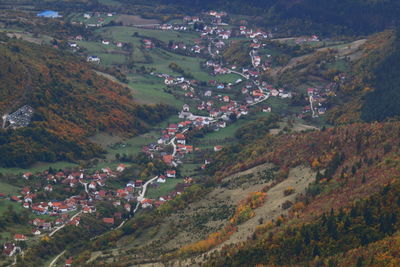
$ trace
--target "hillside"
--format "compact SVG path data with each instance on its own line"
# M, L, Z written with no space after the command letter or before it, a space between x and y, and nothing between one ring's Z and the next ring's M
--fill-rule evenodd
M332 124L340 124L364 121L368 122L377 121L383 121L398 117L400 113L398 109L399 93L400 91L398 79L400 44L399 31L386 31L381 33L374 35L366 42L362 49L363 56L352 64L352 70L349 79L340 87L339 94L343 103L332 109L329 113L329 119Z
M396 0L384 1L365 1L359 0L355 1L303 0L298 1L286 0L272 0L262 1L258 0L242 1L227 1L223 0L215 1L200 1L170 0L168 1L160 1L161 4L171 4L182 10L190 5L190 9L197 8L196 10L219 9L238 14L255 15L260 16L257 20L260 25L267 26L278 25L282 28L291 27L291 32L301 32L308 31L324 35L341 34L364 34L381 31L388 27L393 26L398 17L400 10L400 4ZM128 2L125 0L120 0L120 2ZM296 28L292 27L296 24Z
M88 159L102 152L101 148L89 142L86 138L100 131L133 136L146 131L148 123L156 123L168 116L170 110L165 106L158 105L150 106L141 106L136 104L129 90L103 77L96 75L89 65L69 53L20 41L13 40L3 37L0 46L0 111L2 115L11 114L26 104L35 109L28 127L21 127L13 130L9 127L0 131L0 153L8 156L0 158L0 165L8 167L15 166L26 167L38 160L45 161Z
M148 211L126 223L121 229L95 241L88 249L95 252L90 255L86 252L80 256L81 263L90 259L87 265L113 266L114 259L122 266L166 263L187 266L253 266L260 263L269 266L290 264L331 266L329 262L337 263L346 262L354 263L365 259L378 265L384 258L371 255L371 250L381 253L387 242L393 242L391 236L400 229L397 219L400 211L398 207L399 185L399 138L400 122L369 124L363 123L322 130L282 133L276 136L268 135L259 138L255 137L248 142L226 148L217 154L209 168L209 173L214 175L214 183L207 179L194 186L180 197L152 211ZM395 260L394 251L389 251L389 255ZM106 242L114 242L109 247ZM359 260L360 255L366 256Z

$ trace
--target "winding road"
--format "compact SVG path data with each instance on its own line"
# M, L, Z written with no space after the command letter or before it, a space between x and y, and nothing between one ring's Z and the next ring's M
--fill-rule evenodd
M57 228L49 234L49 237L53 236L54 234L66 226L66 224L63 224L63 225ZM75 214L75 215L70 218L70 220L74 220L73 219L83 213L81 212L83 211L79 211L79 212Z
M65 250L63 251L52 260L48 266L48 267L52 267L57 261L57 260L67 251Z

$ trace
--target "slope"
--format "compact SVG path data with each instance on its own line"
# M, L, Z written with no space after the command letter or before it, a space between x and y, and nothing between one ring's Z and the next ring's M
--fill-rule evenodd
M2 116L14 112L23 105L28 105L34 109L33 117L28 127L22 127L14 129L9 128L0 130L0 154L7 156L0 158L0 165L8 167L15 166L25 167L38 160L46 161L86 159L103 152L101 148L87 141L87 137L99 131L105 131L119 134L134 135L146 131L147 123L158 122L167 116L171 110L164 105L142 106L135 104L129 90L103 77L96 75L89 65L73 55L63 51L20 41L9 39L3 36L0 45L0 112Z

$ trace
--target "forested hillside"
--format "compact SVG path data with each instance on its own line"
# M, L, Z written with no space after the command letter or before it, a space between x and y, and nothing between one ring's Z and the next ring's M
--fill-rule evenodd
M391 263L395 265L399 263L394 251L399 247L393 243L400 227L398 222L400 189L398 180L399 176L399 122L394 122L370 124L357 124L319 131L312 131L308 133L293 133L278 137L266 136L252 143L238 147L230 147L219 153L211 169L215 171L218 179L230 174L267 162L273 162L280 167L280 174L276 179L285 179L290 169L299 165L309 166L317 170L316 181L309 186L306 195L298 199L293 205L292 213L288 217L259 226L251 239L244 243L225 247L208 261L208 266L253 266L259 264L270 266L296 264L318 266L382 266ZM390 249L386 245L389 241L394 245ZM362 248L357 251L351 249Z
M193 13L213 9L223 10L232 13L254 16L254 21L261 26L277 26L281 29L287 29L294 33L315 33L323 35L360 34L367 34L380 31L395 25L399 18L400 4L397 0L379 0L373 1L353 0L300 0L296 1L288 0L253 0L243 1L235 0L231 1L223 0L197 0L193 1L183 0L160 0L150 3L143 1L120 0L114 1L112 5L107 5L107 2L94 0L84 1L79 0L71 1L47 0L45 1L35 1L34 5L38 9L58 8L80 10L95 10L100 11L111 10L132 14L138 11L138 6L146 13L153 12L160 17L169 14ZM153 10L149 9L149 5L154 5ZM21 0L20 3L32 3Z
M358 0L354 1L306 0L295 1L287 0L268 0L230 1L220 0L216 1L210 0L198 1L174 0L167 1L159 1L163 4L174 4L182 8L187 6L194 7L201 10L214 9L220 9L234 13L260 16L259 24L270 25L280 25L280 27L284 27L288 25L296 26L297 30L305 30L317 32L325 35L334 34L353 33L364 34L384 30L386 27L393 26L398 17L400 10L400 4L397 0L381 1L366 1ZM292 26L292 31L297 31ZM126 0L119 0L123 2Z
M362 121L370 122L377 121L382 121L395 118L399 116L400 112L398 104L400 100L400 95L399 78L398 74L400 67L400 43L399 30L396 31L386 31L375 35L369 38L362 50L363 56L353 64L352 70L345 83L342 84L338 93L343 102L342 104L335 107L329 113L329 121L333 124L343 124Z
M36 161L47 161L85 159L92 157L102 152L101 148L90 143L86 138L100 131L104 131L130 135L136 135L145 131L148 123L158 122L170 114L170 109L163 105L149 106L136 105L128 89L95 74L86 62L65 52L3 37L0 46L0 111L2 115L13 112L24 105L29 105L34 108L33 118L29 126L16 129L0 129L0 153L8 156L0 158L0 165L9 167L14 166L28 166Z
M374 91L367 94L363 105L361 117L366 121L381 121L391 117L395 117L400 115L400 108L399 104L400 100L400 75L399 77L400 69L400 32L397 32L397 36L393 42L392 50L382 62L382 63L377 66L374 72L375 76L373 83Z

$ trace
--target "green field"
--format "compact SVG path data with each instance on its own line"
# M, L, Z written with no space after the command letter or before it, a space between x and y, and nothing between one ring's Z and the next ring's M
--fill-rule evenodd
M141 28L135 27L121 26L112 27L102 28L96 31L98 33L105 37L116 41L125 42L132 42L133 39L138 39L137 37L133 37L133 34L136 32L141 36L149 37L157 39L163 42L167 43L171 40L178 42L183 42L187 44L193 44L195 39L199 38L198 34L191 32L183 32L167 31L148 29Z
M10 194L17 194L19 190L20 189L12 185L2 182L0 182L0 193L7 195Z
M187 163L183 165L182 166L181 171L181 175L183 176L187 176L192 177L196 176L195 168L196 169L198 168L202 165L200 164L195 164Z
M183 102L177 99L172 95L163 91L163 88L167 88L164 84L164 80L163 79L148 75L133 75L128 77L129 81L129 85L134 89L133 93L133 97L140 102L149 103L161 103L168 104L177 108L182 108Z
M164 183L159 183L157 188L152 188L154 187L149 186L145 196L146 198L157 199L161 196L164 196L168 194L173 191L176 185L183 182L183 179L181 179L167 178L166 182Z
M40 162L35 164L29 168L25 169L21 168L0 168L0 173L7 174L21 174L25 172L30 172L34 173L41 172L50 168L51 167L58 170L58 169L69 168L73 167L78 166L77 164L69 162L61 161L59 162L50 163L46 162Z
M102 23L103 25L108 23L117 18L117 16L108 17L106 14L100 14L100 16L93 16L89 19L84 18L83 13L77 13L69 16L69 19L73 22L75 22L87 24L95 24ZM106 1L102 0L105 2L110 2L107 4L109 4L114 1L108 0ZM103 22L99 22L99 19L103 19L104 20Z

